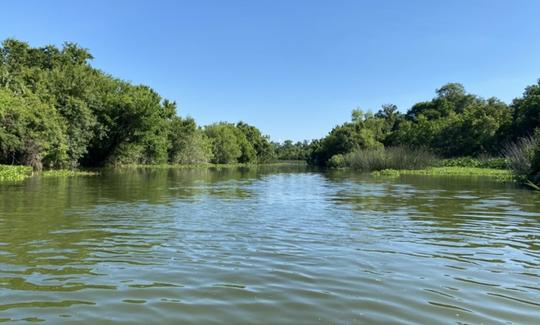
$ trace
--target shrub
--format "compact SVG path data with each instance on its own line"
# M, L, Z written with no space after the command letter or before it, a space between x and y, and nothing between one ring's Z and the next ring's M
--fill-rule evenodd
M345 157L341 154L335 154L337 155L333 155L329 160L327 164L328 167L333 168L341 168L346 166L345 159Z

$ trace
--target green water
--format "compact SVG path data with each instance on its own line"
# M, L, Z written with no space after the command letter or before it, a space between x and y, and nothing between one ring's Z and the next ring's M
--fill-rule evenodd
M0 185L0 322L64 324L340 324L407 323L539 324L540 320L540 194L483 178L411 176L394 179L379 179L353 173L308 171L301 167L207 170L142 170L105 173L97 177L33 178L21 183Z

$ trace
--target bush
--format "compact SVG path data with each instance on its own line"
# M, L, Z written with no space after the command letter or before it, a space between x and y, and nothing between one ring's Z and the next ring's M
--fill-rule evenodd
M337 155L332 156L327 163L328 167L333 168L341 168L346 167L345 161L345 157L341 154L337 154Z
M411 148L403 146L398 146L396 147L392 147L373 150L358 150L348 154L345 157L345 165L354 169L364 171L373 171L389 169L420 169L434 165L437 159L432 153L425 149L419 148Z

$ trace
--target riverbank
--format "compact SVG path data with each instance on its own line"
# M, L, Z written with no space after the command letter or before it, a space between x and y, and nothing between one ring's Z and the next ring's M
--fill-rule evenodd
M85 176L92 176L99 175L102 170L111 169L119 170L142 169L213 169L242 168L273 167L285 166L306 165L306 163L301 161L280 161L272 163L256 164L207 164L185 165L172 164L152 165L124 165L91 170L68 170L64 169L56 170L49 170L41 172L33 172L31 167L27 166L0 165L0 182L15 182L22 181L31 177L62 177ZM422 169L386 169L372 172L371 175L378 177L399 177L403 175L451 176L479 176L494 177L501 181L513 181L515 178L514 174L508 169L503 169L476 167L446 166L448 167L429 167Z
M73 170L63 169L51 170L47 170L40 172L34 172L30 166L10 165L0 165L0 182L19 182L31 177L62 177L85 176L94 176L99 175L102 170L111 169L119 170L140 169L214 169L237 168L269 167L288 166L301 166L307 164L303 161L279 161L277 162L258 164L247 164L243 163L227 164L195 164L187 165L171 164L149 165L136 164L122 165L111 167L105 167L101 169L81 170L77 169Z
M288 161L280 161L265 163L258 164L254 163L240 163L218 164L211 163L195 164L132 164L120 165L106 168L121 169L133 169L137 168L150 169L175 169L198 168L213 168L217 169L222 168L254 167L265 166L279 166L300 165L298 166L306 165L305 161Z

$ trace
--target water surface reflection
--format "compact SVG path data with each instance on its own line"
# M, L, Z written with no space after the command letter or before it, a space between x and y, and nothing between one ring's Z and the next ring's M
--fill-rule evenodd
M178 323L249 323L260 322L276 324L347 323L536 323L540 316L540 204L536 194L486 179L409 176L396 179L379 179L347 172L322 172L294 166L277 168L135 170L105 173L98 177L31 179L24 183L0 186L0 321L45 321L52 324L139 323L165 324Z

